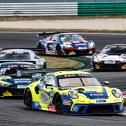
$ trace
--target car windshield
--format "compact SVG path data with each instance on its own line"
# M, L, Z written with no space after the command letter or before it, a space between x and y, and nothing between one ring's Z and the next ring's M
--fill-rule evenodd
M62 75L58 76L58 79L59 87L73 87L88 86L101 86L100 82L94 77L90 74L65 74L67 75Z
M0 60L30 60L31 58L29 53L17 53L13 52L15 53L0 53Z
M5 75L18 74L19 71L22 70L29 70L36 69L36 66L33 64L5 64L1 65L0 71L0 75Z
M109 54L113 55L117 55L126 54L126 46L118 45L116 46L108 46L104 48L101 52L101 54L108 54L111 55Z
M77 34L64 34L60 35L60 40L63 42L74 42L72 41L84 42L85 41L81 35Z

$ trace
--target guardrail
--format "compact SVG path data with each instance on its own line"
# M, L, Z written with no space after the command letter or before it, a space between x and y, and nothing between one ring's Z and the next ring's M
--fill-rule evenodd
M58 2L52 3L53 2L49 3L0 3L0 16L98 16L108 15L126 15L126 2L116 2L118 3L112 2Z
M0 16L53 16L57 15L55 16L65 15L69 16L70 15L77 15L77 11L78 5L77 7L77 2L65 2L63 3L1 3L0 6Z
M126 2L124 3L120 2L122 3L118 2L117 3L113 2L99 2L101 3L97 2L91 2L93 3L87 2L79 2L78 5L78 16L94 16L101 15L99 16L104 15L105 17L105 15L109 16L107 15L126 15Z

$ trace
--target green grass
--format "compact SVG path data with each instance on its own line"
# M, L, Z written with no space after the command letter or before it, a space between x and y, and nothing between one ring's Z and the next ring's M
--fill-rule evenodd
M47 68L79 68L81 64L81 62L70 59L66 57L65 58L61 57L51 56L41 56L46 59L47 63Z

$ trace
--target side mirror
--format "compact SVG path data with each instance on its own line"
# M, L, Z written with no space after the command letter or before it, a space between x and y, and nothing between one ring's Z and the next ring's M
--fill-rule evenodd
M110 82L109 81L105 81L103 82L104 86L110 87L108 86L110 86Z
M37 81L41 78L41 74L36 74L32 76L32 81L35 82L33 81Z
M45 84L46 88L49 87L53 87L53 84Z

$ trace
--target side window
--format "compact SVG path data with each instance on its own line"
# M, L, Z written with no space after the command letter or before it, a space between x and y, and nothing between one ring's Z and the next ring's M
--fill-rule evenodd
M51 41L52 37L53 36L50 36L46 38L46 41Z
M55 83L55 77L52 75L47 75L45 78L45 83L48 84L55 86L56 84L55 85L56 81Z
M58 37L57 36L53 36L52 39L52 41L57 42L58 41Z

